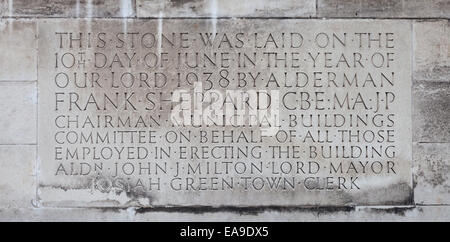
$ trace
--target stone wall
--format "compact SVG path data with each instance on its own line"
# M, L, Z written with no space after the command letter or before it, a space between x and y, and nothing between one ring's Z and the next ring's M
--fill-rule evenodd
M56 0L0 0L0 112L0 221L191 221L403 221L450 221L450 4L450 0L283 0L279 1L261 0L238 1L234 0L89 0L70 1ZM40 76L38 69L38 58L40 51L38 47L38 29L40 24L48 18L57 19L95 18L110 19L125 18L129 19L168 18L288 18L311 19L386 19L390 22L407 21L412 25L412 49L413 71L412 78L413 166L414 206L387 206L312 207L251 207L247 208L225 207L181 208L177 209L163 208L78 208L42 206L36 196L40 164L37 159L38 119L38 84Z

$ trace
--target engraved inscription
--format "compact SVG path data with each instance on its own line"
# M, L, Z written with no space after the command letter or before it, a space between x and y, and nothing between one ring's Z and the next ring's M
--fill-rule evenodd
M343 20L333 21L299 20L159 20L94 20L88 21L42 20L39 26L39 47L42 53L39 57L39 154L40 164L39 193L43 203L84 206L88 204L119 206L183 206L206 205L211 206L308 205L363 205L408 204L411 200L411 79L410 68L411 28L406 21Z

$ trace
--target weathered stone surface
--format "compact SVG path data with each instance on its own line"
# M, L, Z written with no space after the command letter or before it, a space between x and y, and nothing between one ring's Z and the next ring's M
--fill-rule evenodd
M0 108L1 112L0 125L0 144L36 144L37 136L37 91L35 82L12 83L4 82L0 82Z
M443 20L439 21L420 21L422 22L415 21L413 26L414 36L414 74L413 76L415 80L421 81L425 80L430 81L443 81L450 82L450 24L449 20Z
M105 221L114 222L125 222L132 221L130 215L133 215L132 210L131 213L126 210L122 210L98 209L93 208L89 209L79 209L73 208L69 209L53 208L32 208L30 209L0 209L0 221L21 221L44 222L60 221L75 222L107 222Z
M413 148L414 166L414 184L415 182L414 195L416 204L450 204L450 143L416 143Z
M17 17L44 17L48 16L57 17L135 17L135 0L117 0L113 1L103 0L35 0L31 1L27 0L1 0L0 6L3 6L3 11L0 11L2 16Z
M371 208L342 209L338 208L320 209L282 209L278 210L266 209L262 209L258 212L245 212L245 208L240 212L234 212L218 211L214 212L208 211L200 213L185 212L153 211L149 210L145 211L136 210L132 208L124 209L69 208L71 209L53 208L25 209L0 209L0 221L45 221L49 222L56 221L89 221L93 222L108 221L122 221L127 222L131 221L156 222L184 222L188 221L199 222L221 222L225 221L232 222L317 222L336 221L351 222L355 221L380 222L386 222L390 221L394 222L421 221L441 221L446 222L450 221L450 206L421 206L417 207Z
M22 81L31 80L35 81L37 78L37 49L36 22L29 20L22 20L0 19L0 81Z
M414 83L413 90L413 142L450 142L450 114L449 110L450 104L450 82L433 82L422 81Z
M8 10L8 2L4 0L0 1L0 16L5 16L7 14Z
M395 0L318 0L317 11L318 17L350 17L354 18L363 17L384 17L401 18L405 17L418 18L426 17L433 18L442 17L447 18L450 10L450 1L446 0L405 0L401 1Z
M146 0L137 0L137 13L138 17L306 17L315 16L315 0L284 0L280 1L260 0L249 0L245 1L237 0L154 0L150 1Z
M87 21L54 19L39 21L39 121L40 197L43 206L179 206L340 205L387 205L412 203L411 146L411 73L410 67L411 27L410 21L339 20L335 21L235 19L212 22L208 20L97 20ZM170 94L179 91L193 91L192 74L184 82L177 77L197 72L205 87L201 90L204 95L211 95L207 88L211 84L215 94L244 88L240 73L250 73L261 76L247 89L273 93L273 104L278 97L284 101L271 106L281 107L279 129L275 123L269 128L263 125L240 126L211 124L202 119L201 128L187 123L185 127L176 125L178 113L165 104ZM330 113L346 115L344 123L332 125L319 121L309 129L292 120L293 115L309 114L327 119ZM368 162L358 170L344 150L344 146L356 150L387 149L364 155ZM183 57L196 53L201 56L217 53L223 58L218 61L208 60L194 68ZM320 153L318 158L315 149L324 143L343 153L331 159ZM286 76L300 70L313 76L294 86ZM116 139L122 129L127 135L142 131L155 133L134 138ZM211 48L202 37L202 33L219 34ZM225 146L245 153L238 156L216 151ZM356 138L346 137L338 129L350 129L354 137L367 131L368 136ZM123 120L103 123L102 119L133 118L133 125L123 124ZM322 96L304 99L299 90L313 94L322 89ZM253 56L254 66L239 59L239 53ZM270 178L286 181L284 186L269 187ZM353 84L345 84L344 73L359 77ZM380 36L380 42L368 41L361 32ZM297 147L297 151L288 156L275 150ZM281 141L285 130L292 130L292 141ZM315 161L316 171L311 166L308 170L299 160ZM255 157L237 149L251 149L256 145ZM177 134L190 136L179 141L169 141ZM230 139L230 132L242 132L239 139ZM330 71L327 82L316 74ZM298 56L288 64L286 57L298 52ZM265 53L279 53L283 55L274 59ZM153 66L159 55L164 57L160 64ZM367 121L355 121L349 113ZM325 141L323 134L329 130L331 135ZM148 122L148 115L160 121ZM228 135L218 139L216 135L223 132ZM220 190L215 179L222 179ZM285 186L287 181L292 182L292 189ZM137 146L148 152L138 153ZM316 62L311 53L318 53ZM121 83L114 75L122 76ZM82 82L87 75L87 86ZM335 159L345 163L332 163ZM310 106L313 101L319 106ZM218 147L215 151L206 149ZM142 115L146 121L140 121Z
M24 146L20 145L16 145L12 146L8 145L0 145L0 195L0 209L27 208L32 208L32 202L36 197L35 167L36 159L36 146L32 145L28 145ZM4 219L4 217L0 215L0 220Z
M335 213L332 212L319 214L319 221L346 221L350 222L359 221L364 221L368 222L373 221L383 222L390 221L394 222L407 221L450 221L450 206L420 206L411 208L405 207L388 207L372 208L368 207L364 208L356 208L355 211L348 212L346 211L342 211Z

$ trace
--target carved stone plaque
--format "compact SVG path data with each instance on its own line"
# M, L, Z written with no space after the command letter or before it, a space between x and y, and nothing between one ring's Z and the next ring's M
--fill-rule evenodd
M39 19L39 69L38 76L39 98L39 182L38 195L43 205L72 206L238 206L377 205L410 204L412 199L411 154L411 25L405 21L373 20L333 20L225 19L80 20Z

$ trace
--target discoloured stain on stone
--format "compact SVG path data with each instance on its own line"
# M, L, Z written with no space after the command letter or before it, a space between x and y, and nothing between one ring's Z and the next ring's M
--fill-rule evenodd
M186 4L194 3L195 2L200 2L197 0L169 0L170 3L169 4L174 7L178 7L182 6Z
M393 184L387 187L378 189L372 189L368 191L364 192L353 197L354 200L360 201L360 203L370 205L381 205L379 204L374 204L372 201L376 200L376 197L389 197L390 199L389 201L385 201L382 205L410 205L414 203L413 196L413 190L409 184L401 182L397 184Z
M415 201L419 204L450 204L450 143L418 143L414 145L414 179L416 184L415 189Z
M245 1L237 0L157 0L150 1L142 0L137 0L137 7L138 17L158 17L161 12L164 17L308 17L315 16L315 0L304 0L300 1L292 0L275 1L265 0L249 0Z
M99 208L53 208L31 209L0 209L0 221L150 221L154 222L173 221L187 221L202 222L225 221L248 222L306 221L375 221L450 221L449 215L450 209L448 206L422 206L408 208L367 208L345 209L328 213L318 213L315 209L295 210L273 211L268 210L257 214L248 214L242 215L237 213L221 212L215 212L200 214L182 212L158 211L153 211L148 210L144 213L138 212L133 209Z
M116 0L112 1L106 0L35 0L31 1L27 0L13 0L13 12L3 11L2 16L19 17L49 16L56 17L134 17L135 15L135 0ZM132 9L126 16L123 16L123 13L121 9L122 5L122 1L131 1ZM1 0L7 4L3 4L7 6L8 0Z
M402 6L402 2L395 0L373 0L369 1L353 0L318 0L318 15L324 17L363 17L369 14L376 16L386 14L386 12L391 12L398 13Z
M117 204L118 207L135 206L150 206L154 201L156 199L152 193L142 188L138 187L129 187L129 184L122 183L123 187L118 187L118 185L112 183L117 180L117 178L113 179L109 177L97 176L88 176L90 177L79 178L74 182L70 184L60 185L62 184L40 184L38 189L59 191L61 190L69 194L75 192L79 192L88 191L92 194L94 193L98 194L102 194L102 196L111 197L124 198L125 195L126 202L125 200L126 205L117 201L113 199L105 202L108 203L112 203ZM121 180L125 181L126 179ZM99 201L93 202L95 203Z
M395 0L318 0L317 11L318 17L350 17L354 18L363 17L381 17L400 18L409 17L416 18L425 17L429 18L438 17L448 17L448 13L450 10L450 1L446 0L405 0L401 1Z
M156 212L177 213L188 213L197 214L216 213L220 212L233 213L241 215L257 215L266 212L277 212L281 213L300 212L306 212L318 214L332 214L338 212L351 212L356 209L353 207L325 207L305 206L301 207L289 206L264 206L256 207L252 206L244 207L220 206L217 207L205 206L173 207L166 207L156 206L158 207L146 208L136 208L136 214L143 214Z
M375 212L380 213L391 214L395 214L400 216L404 216L409 212L414 210L418 208L414 207L393 207L391 208L373 208L372 210ZM420 209L419 207L418 209Z

